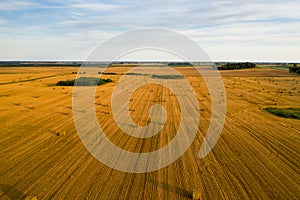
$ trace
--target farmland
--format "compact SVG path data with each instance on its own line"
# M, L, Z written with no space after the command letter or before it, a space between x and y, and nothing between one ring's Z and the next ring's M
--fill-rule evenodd
M300 124L298 119L282 118L266 111L266 107L291 108L300 108L300 77L282 70L272 69L250 69L226 71L221 71L226 92L227 113L224 127L221 136L212 151L203 159L198 159L198 154L209 125L211 114L211 98L204 81L192 67L175 67L181 73L193 88L199 104L200 118L197 135L189 149L176 161L170 165L157 171L136 174L123 172L111 169L94 158L85 148L78 135L73 121L72 106L73 86L55 86L58 81L76 79L76 74L71 74L79 68L65 67L34 67L16 68L0 68L0 123L0 199L23 199L30 196L42 199L192 199L193 191L197 191L203 199L300 199L300 177L299 173L300 159ZM168 89L157 84L148 84L133 92L129 105L131 118L137 125L144 126L150 123L149 114L150 106L158 103L164 107L168 116L161 133L149 138L138 138L127 135L118 128L111 111L111 95L119 79L130 67L114 67L107 70L117 75L103 75L104 78L109 78L115 81L97 87L95 97L96 116L107 137L115 144L130 152L148 152L157 150L168 144L175 136L180 124L181 111L177 97ZM137 80L139 76L130 75Z

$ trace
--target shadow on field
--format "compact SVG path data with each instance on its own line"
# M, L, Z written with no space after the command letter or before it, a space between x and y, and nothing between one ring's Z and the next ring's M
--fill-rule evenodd
M10 198L12 200L24 200L26 197L26 195L25 195L20 191L14 188L9 185L5 184L0 184L0 196L6 196Z
M165 190L167 190L173 193L175 193L186 198L193 199L193 193L184 189L178 187L173 185L171 185L167 183L159 182L152 179L150 179L149 182L155 186L159 187Z

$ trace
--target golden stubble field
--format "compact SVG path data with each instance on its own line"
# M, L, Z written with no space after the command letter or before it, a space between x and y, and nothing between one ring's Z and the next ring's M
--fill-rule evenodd
M135 174L122 172L109 168L92 157L81 142L75 128L72 116L72 87L54 86L57 81L72 79L77 76L71 72L79 70L76 68L35 68L0 68L0 135L0 199L24 199L29 196L39 199L192 199L195 190L203 199L300 199L300 193L300 158L300 120L281 118L264 111L264 107L300 107L300 77L292 75L285 71L270 69L254 69L222 72L227 98L227 112L225 125L221 136L213 150L203 160L197 157L209 124L210 114L210 96L203 80L191 67L175 68L183 74L192 86L197 96L200 108L200 123L197 136L191 146L182 157L169 166L154 172ZM148 108L153 104L159 103L166 109L168 116L165 126L159 134L147 139L137 139L124 134L117 126L111 114L111 93L121 75L105 75L116 82L97 87L95 102L96 113L100 124L111 141L126 150L134 152L147 152L157 150L169 143L174 137L179 125L180 111L176 97L167 89L155 84L150 84L135 91L129 105L132 119L142 127L149 123ZM123 67L115 67L108 70L124 73L128 69Z

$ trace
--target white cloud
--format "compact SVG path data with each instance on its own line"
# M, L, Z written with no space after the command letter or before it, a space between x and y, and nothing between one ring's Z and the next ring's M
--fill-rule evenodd
M34 8L35 6L39 6L39 4L31 1L12 0L3 0L1 1L0 2L0 11L9 11L24 10Z
M69 7L73 8L80 9L91 11L111 11L115 9L120 9L121 7L117 5L103 3L97 2L95 3L88 3L74 4Z

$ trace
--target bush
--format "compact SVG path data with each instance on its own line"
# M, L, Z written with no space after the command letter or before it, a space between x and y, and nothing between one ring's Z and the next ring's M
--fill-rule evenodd
M108 78L109 79L101 79L89 77L81 77L77 79L76 80L76 86L91 86L102 85L106 83L113 82L112 80ZM74 86L75 84L75 80L67 80L65 81L60 81L55 85L60 86Z
M300 74L300 67L297 66L297 64L293 64L295 65L289 67L289 72L292 73L296 73Z
M74 84L75 80L68 80L66 81L60 81L55 85L60 86L74 86Z

